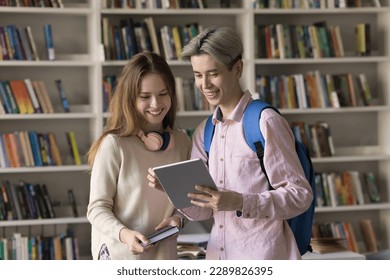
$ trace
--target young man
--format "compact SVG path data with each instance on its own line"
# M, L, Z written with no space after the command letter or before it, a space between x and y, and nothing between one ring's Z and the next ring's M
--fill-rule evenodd
M235 31L226 27L216 27L205 30L184 47L182 54L182 60L191 61L196 84L209 103L216 106L212 120L215 125L215 130L208 157L204 149L204 130L206 119L197 128L193 137L192 158L199 158L208 163L209 170L220 191L214 191L204 186L195 187L204 194L188 194L195 206L180 210L191 220L202 220L214 217L214 222L207 248L206 259L302 259L294 237L286 220L304 212L310 205L313 196L310 185L306 178L295 150L294 137L287 121L272 109L264 109L259 124L266 143L264 162L269 180L274 189L270 190L268 181L260 166L258 157L245 142L243 127L243 114L247 105L252 101L251 92L242 90L239 81L243 71L243 48L241 39ZM200 202L194 199L200 199L206 202Z

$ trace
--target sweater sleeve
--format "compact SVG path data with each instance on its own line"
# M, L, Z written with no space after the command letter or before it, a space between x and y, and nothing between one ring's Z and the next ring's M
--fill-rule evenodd
M114 197L117 189L117 182L120 165L120 159L118 147L114 137L108 134L103 140L96 155L92 168L90 184L90 198L87 213L87 217L93 227L97 228L102 233L114 239L119 240L119 232L124 226L115 216L113 212Z

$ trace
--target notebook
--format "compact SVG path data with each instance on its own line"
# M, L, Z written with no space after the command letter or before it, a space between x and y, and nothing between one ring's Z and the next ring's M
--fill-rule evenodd
M162 166L154 167L153 170L161 185L167 194L170 200L177 210L178 209L193 206L190 201L192 200L187 196L189 192L198 193L195 189L195 185L200 185L209 187L218 190L206 166L202 160L198 159L193 159Z
M144 245L145 246L149 245L154 244L167 238L179 232L179 231L178 227L174 226L167 226L163 228L159 230L158 230L147 236L149 243Z

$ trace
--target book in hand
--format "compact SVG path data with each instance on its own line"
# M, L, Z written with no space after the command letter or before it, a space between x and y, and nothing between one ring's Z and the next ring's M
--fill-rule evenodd
M188 193L200 193L194 189L197 184L198 185L213 188L211 189L218 190L206 166L202 160L197 158L197 159L188 160L166 165L162 166L154 167L153 170L163 189L164 189L173 205L178 209L193 206L191 200L188 196Z
M179 232L179 231L178 227L174 226L167 226L154 232L148 235L147 238L149 241L149 243L145 244L142 245L145 246L146 246L154 244L163 240Z

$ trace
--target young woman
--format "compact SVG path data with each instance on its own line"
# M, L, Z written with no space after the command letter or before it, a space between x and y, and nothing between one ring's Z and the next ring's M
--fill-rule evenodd
M176 98L174 77L165 59L155 53L145 52L134 56L123 69L118 79L109 108L110 114L104 132L91 147L88 153L88 161L91 166L90 198L87 212L87 216L92 226L92 253L93 259L177 259L176 238L167 239L153 246L145 246L148 242L146 235L167 225L181 226L183 215L175 211L166 194L162 192L149 187L147 178L148 168L188 159L191 151L191 140L186 134L174 129L176 113Z

